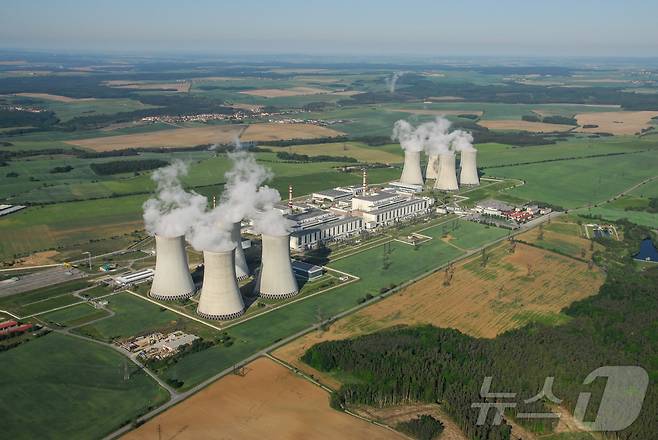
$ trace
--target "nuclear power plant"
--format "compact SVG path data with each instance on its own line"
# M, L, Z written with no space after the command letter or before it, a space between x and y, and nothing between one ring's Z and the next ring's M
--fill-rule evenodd
M262 261L256 284L256 291L262 298L279 299L288 298L296 295L299 291L298 285L293 272L290 255L290 239L288 234L284 235L268 235L262 234Z
M195 287L189 269L187 255L183 236L173 237L166 237L155 235L156 249L156 260L155 273L150 293L151 297L161 300L175 300L187 298L191 296L195 293Z
M423 180L420 163L421 153L412 151L405 151L405 157L403 169L402 174L400 180L401 183L415 185L423 185Z
M439 166L438 162L438 158L439 158L438 154L428 154L428 163L426 169L426 174L425 179L437 179Z
M235 251L235 270L236 276L238 281L241 281L249 277L249 269L247 265L246 260L242 246L241 229L241 222L235 222L232 229L231 234L231 240L237 244Z
M445 153L439 155L439 170L437 180L435 181L434 188L445 191L455 191L459 189L456 172L456 162L454 153Z
M197 312L203 318L214 320L224 320L237 318L244 313L245 308L236 277L236 261L237 249L221 252L204 251L204 278L198 305Z
M477 168L476 160L477 154L477 150L473 149L471 150L464 150L461 152L460 167L461 168L460 175L460 185L479 185L479 178Z

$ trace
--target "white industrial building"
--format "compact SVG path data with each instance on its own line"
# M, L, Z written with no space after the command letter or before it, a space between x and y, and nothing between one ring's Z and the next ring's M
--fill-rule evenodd
M400 193L391 189L386 189L375 193L352 198L352 214L356 216L360 216L363 220L364 227L370 229L400 221L428 213L433 205L433 199L426 197L417 197L410 194Z
M148 281L154 277L155 271L152 269L145 269L140 271L123 274L114 278L115 283L121 286L124 286L132 284L137 284L143 282Z
M315 192L311 195L314 202L328 202L335 203L341 201L347 201L353 197L363 193L364 189L363 185L352 185L354 186L342 187L338 187L331 189Z
M336 240L348 237L357 233L363 229L363 222L361 218L350 216L343 216L330 211L314 208L304 212L287 216L287 218L295 223L291 229L290 244L290 248L294 250L301 250L315 247L321 242Z

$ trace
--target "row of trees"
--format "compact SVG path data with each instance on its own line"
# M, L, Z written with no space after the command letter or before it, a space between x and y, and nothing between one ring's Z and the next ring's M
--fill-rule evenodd
M166 161L157 159L144 159L142 160L118 161L114 161L99 163L92 163L88 166L98 175L109 175L150 170L165 166L170 163Z

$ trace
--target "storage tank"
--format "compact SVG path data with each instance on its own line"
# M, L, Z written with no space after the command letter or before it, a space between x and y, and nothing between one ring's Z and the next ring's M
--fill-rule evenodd
M438 177L433 188L445 191L455 191L459 189L456 174L456 162L454 153L439 154L439 168Z
M400 183L419 185L423 185L423 179L421 170L420 159L420 152L405 151L405 157L403 169L400 179Z
M235 261L236 249L220 252L204 251L204 275L202 288L197 309L197 313L204 318L214 320L223 320L232 319L241 316L245 310L243 299L237 282Z
M262 261L256 285L256 291L261 297L275 299L289 298L298 294L299 290L292 268L290 254L289 235L270 235L262 234Z
M184 236L170 237L155 235L156 249L156 263L155 272L150 293L151 297L161 300L176 300L191 297L195 292L195 287L189 270L187 254L185 248Z
M231 232L231 238L237 245L235 252L235 270L238 281L241 281L249 277L249 269L247 265L245 256L244 251L242 247L241 228L241 222L236 222L233 224L233 228Z
M479 185L479 178L477 168L476 160L477 154L477 150L473 149L471 150L463 150L461 153L460 168L461 166L460 177L460 185Z
M429 154L428 157L428 161L426 169L426 173L425 178L428 179L435 179L438 177L439 163L438 164L439 154Z

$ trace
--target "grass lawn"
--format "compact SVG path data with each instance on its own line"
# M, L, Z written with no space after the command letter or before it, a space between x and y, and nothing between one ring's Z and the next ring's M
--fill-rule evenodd
M2 426L3 438L26 439L80 439L101 438L153 407L159 406L168 400L168 395L152 379L128 362L131 372L129 380L124 379L124 357L110 348L55 333L33 340L8 351L0 353L0 362L4 367L0 382L0 411L5 415Z
M97 309L88 304L80 304L40 316L41 319L50 323L63 327L74 326L98 319L108 315L107 311L101 309Z
M422 234L436 238L440 238L447 234L450 236L449 243L459 248L468 250L478 248L483 244L508 235L509 231L504 229L472 222L459 220L453 220L455 221L433 227L422 232Z
M602 205L604 206L587 209L583 208L577 212L583 214L589 214L600 217L605 220L614 221L625 217L634 223L654 228L658 228L658 214L640 211L627 211L608 207L608 205Z
M487 169L487 174L493 174L500 177L525 179L526 184L509 190L508 194L528 200L542 201L567 208L581 207L590 203L595 204L604 201L647 178L655 175L658 168L658 154L654 151L619 156L569 160L527 165Z
M15 312L20 315L35 313L79 301L81 300L69 294L89 286L89 281L82 279L78 279L34 290L0 298L0 308Z
M107 342L119 338L123 338L151 332L158 330L167 331L172 331L176 329L181 329L203 337L209 337L216 336L218 331L183 317L169 310L160 307L144 299L140 299L129 293L121 293L107 298L109 302L108 306L116 315L96 323L78 328L75 332Z

